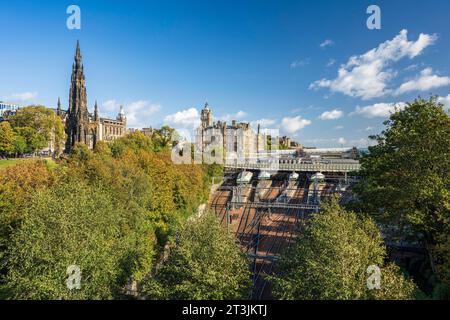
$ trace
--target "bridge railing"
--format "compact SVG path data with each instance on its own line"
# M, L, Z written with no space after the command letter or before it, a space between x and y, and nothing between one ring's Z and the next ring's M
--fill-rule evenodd
M294 171L309 172L343 172L360 171L360 163L275 163L227 163L225 166L228 168L238 169L265 170Z

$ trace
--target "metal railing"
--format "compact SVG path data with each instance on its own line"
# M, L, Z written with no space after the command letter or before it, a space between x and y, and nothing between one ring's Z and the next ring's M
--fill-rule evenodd
M228 168L236 169L261 170L293 171L304 172L351 172L360 170L360 163L274 163L236 163L232 164L228 163L225 166Z

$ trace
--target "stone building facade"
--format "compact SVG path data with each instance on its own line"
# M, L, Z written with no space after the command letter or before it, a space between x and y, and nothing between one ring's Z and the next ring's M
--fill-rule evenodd
M66 153L70 152L76 143L82 143L86 145L90 148L94 148L97 141L112 141L126 134L126 117L122 106L116 119L100 118L97 102L95 102L94 108L94 112L90 113L88 108L85 75L84 70L79 42L77 42L75 57L72 69L71 84L69 99L69 106L67 111L63 111L59 98L58 103L57 113L63 120L67 137L65 148Z
M260 130L259 125L256 133L248 123L239 123L234 119L230 125L221 121L213 122L213 114L207 102L201 112L201 121L196 133L196 140L197 149L203 157L212 154L213 158L216 152L220 152L224 161L234 161L238 158L241 159L247 159L256 158L258 153L265 150L266 136Z

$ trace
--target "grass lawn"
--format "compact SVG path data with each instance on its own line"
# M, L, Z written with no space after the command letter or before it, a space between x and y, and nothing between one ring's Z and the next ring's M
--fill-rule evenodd
M1 159L0 162L0 169L3 168L7 167L12 166L18 163L18 162L25 161L45 160L49 168L51 168L51 169L57 166L57 164L50 158L24 158L22 159L11 159L5 160Z
M0 168L11 166L19 162L19 161L23 161L23 159L11 159L5 160L1 159L0 162Z

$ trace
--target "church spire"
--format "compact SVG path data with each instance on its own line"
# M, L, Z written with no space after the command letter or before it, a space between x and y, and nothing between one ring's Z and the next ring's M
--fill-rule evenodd
M77 40L77 44L75 56L75 62L78 67L80 67L82 58L81 53L79 40Z
M57 115L60 116L62 115L62 111L60 97L58 97L57 108Z
M79 41L77 41L71 80L71 85L69 99L68 119L66 121L66 131L68 138L66 145L66 152L70 152L75 143L80 142L88 145L89 115L87 105L87 99L85 79L83 67L82 63L82 59Z
M99 113L98 108L97 101L95 101L94 112L94 121L98 121L99 119Z

